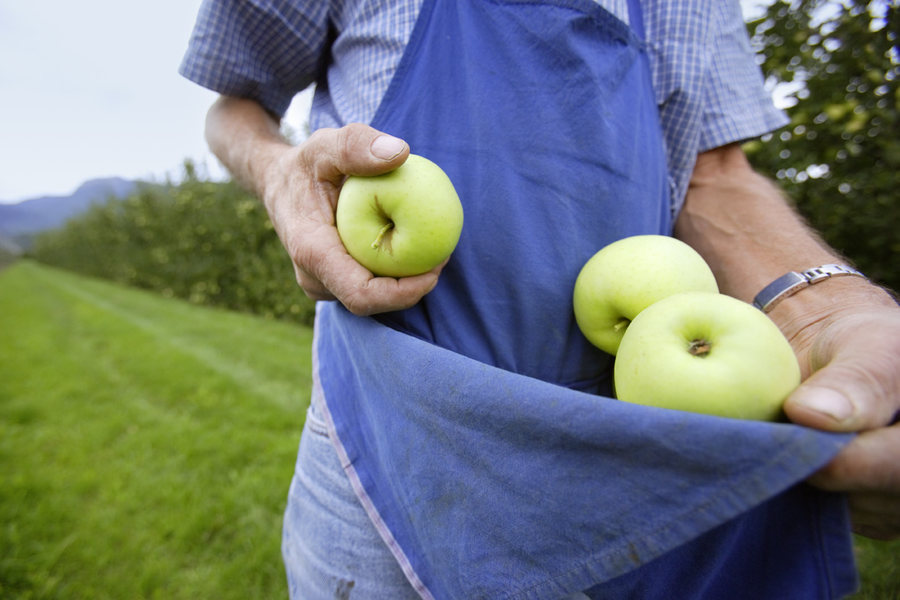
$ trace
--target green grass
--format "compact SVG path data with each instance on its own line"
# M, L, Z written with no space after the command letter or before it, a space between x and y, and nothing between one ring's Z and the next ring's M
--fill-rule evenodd
M136 599L263 599L287 597L280 552L281 518L309 392L311 330L299 326L202 307L24 262L0 271L0 599ZM858 538L856 547L863 586L857 599L900 600L900 542L884 543Z
M900 600L900 540L885 542L856 536L854 544L858 567L860 572L861 588L859 592L851 597L855 600Z
M309 392L311 330L302 327L204 308L22 262L0 273L0 553L0 598L279 598L287 595L280 555L281 519Z

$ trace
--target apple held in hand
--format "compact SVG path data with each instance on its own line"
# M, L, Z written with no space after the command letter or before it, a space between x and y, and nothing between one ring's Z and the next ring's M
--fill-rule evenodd
M670 296L648 307L635 318L624 335L614 364L614 381L617 397L623 401L728 417L759 420L777 420L784 400L800 383L799 365L790 345L779 329L765 314L749 304L725 295L700 292L686 292Z
M405 163L392 172L375 176L351 176L344 183L340 193L336 211L336 226L342 242L350 255L377 276L402 277L425 273L438 265L451 255L458 242L463 224L463 209L457 194L449 178L439 166L424 157L411 154Z
M621 239L604 247L586 262L579 274L574 287L573 306L577 324L585 336L593 345L610 354L615 355L622 337L630 323L638 314L653 303L674 293L690 291L719 292L715 278L705 260L691 246L672 237L660 235L638 235Z

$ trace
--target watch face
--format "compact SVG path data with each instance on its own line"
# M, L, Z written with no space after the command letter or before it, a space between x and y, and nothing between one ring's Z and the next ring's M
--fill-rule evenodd
M792 271L775 280L760 292L753 301L754 306L766 312L779 301L789 296L803 288L809 285L808 279L802 274Z

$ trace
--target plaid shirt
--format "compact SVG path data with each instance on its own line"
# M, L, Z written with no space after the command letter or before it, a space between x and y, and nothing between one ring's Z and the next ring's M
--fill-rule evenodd
M337 127L350 122L370 122L386 91L416 21L421 0L336 0L324 1L280 0L204 0L180 72L195 82L223 94L253 98L275 115L283 115L294 96L326 73L327 86L318 86L311 115L311 128ZM647 41L654 85L665 140L674 212L680 208L698 152L761 135L787 123L784 115L773 106L752 53L738 0L642 0ZM628 17L626 0L597 0L602 6L627 23Z

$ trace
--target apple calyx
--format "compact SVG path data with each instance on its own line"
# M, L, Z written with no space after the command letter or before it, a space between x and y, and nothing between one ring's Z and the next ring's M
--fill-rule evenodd
M711 342L701 338L699 339L695 339L691 341L688 347L688 352L693 356L703 358L707 356L711 350Z
M388 251L390 250L389 237L387 241L383 238L393 229L394 225L393 221L388 220L388 221L381 229L378 233L375 239L371 244L371 249L377 249L381 245L382 241L385 241L387 246Z

